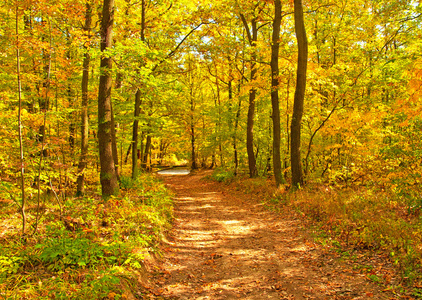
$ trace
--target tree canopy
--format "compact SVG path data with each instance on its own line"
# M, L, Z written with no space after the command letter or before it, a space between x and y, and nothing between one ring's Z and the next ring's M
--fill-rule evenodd
M0 63L1 135L3 143L1 161L3 177L15 184L15 188L30 193L41 181L41 190L48 188L45 182L51 180L52 187L74 194L78 177L78 192L83 193L81 178L96 182L103 144L107 142L116 172L131 166L134 179L138 169L149 170L158 165L189 163L191 167L222 167L236 174L247 173L251 176L275 175L278 184L305 184L309 182L325 182L344 185L380 185L412 199L420 193L421 167L421 79L421 5L415 1L344 1L336 3L320 0L294 3L303 6L303 28L295 31L296 8L293 1L258 1L116 0L112 9L114 17L112 41L104 48L104 3L100 1L17 1L8 0L0 9ZM95 108L105 88L98 81L108 75L110 106L105 110L111 126L101 130L104 121ZM306 34L309 55L300 61L307 66L307 75L296 82L299 71L301 30ZM303 90L303 116L296 117L296 87ZM23 162L19 161L19 127L21 131ZM24 183L18 181L17 170L25 168ZM304 173L297 178L290 173L299 167ZM106 71L100 59L110 61ZM17 88L17 74L22 89ZM17 72L17 49L20 68ZM106 171L102 178L113 175Z

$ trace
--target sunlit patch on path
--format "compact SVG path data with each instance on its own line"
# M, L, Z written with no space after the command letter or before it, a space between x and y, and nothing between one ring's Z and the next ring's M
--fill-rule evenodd
M373 299L390 299L378 290L376 286L356 272L344 265L337 265L335 260L313 243L301 230L299 221L290 216L278 215L265 210L263 206L242 194L231 191L227 193L224 189L224 185L203 180L201 174L187 176L162 176L168 186L175 191L175 216L174 227L163 249L163 262L161 268L151 279L155 284L146 299L272 299L367 299L369 295L378 295Z
M156 172L160 175L188 175L190 172L190 170L186 169L166 169L168 170L163 170Z

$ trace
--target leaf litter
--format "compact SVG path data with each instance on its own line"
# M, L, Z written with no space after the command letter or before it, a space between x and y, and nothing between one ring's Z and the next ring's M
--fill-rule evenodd
M150 286L144 299L176 299L181 300L194 299L198 300L213 299L380 299L402 299L355 268L351 262L341 260L339 255L314 242L305 229L303 222L292 213L284 212L275 213L268 210L255 197L238 191L223 184L203 179L210 172L204 171L192 175L174 176L161 176L168 187L175 192L174 203L174 212L175 216L173 228L162 246L162 256L158 270L149 275Z

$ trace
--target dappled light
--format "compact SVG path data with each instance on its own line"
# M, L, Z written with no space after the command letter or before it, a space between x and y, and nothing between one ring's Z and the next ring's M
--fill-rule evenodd
M406 0L59 0L5 0L0 7L0 299L120 299L124 300L243 299L422 299L422 1Z
M221 185L205 180L203 175L192 175L184 178L176 176L163 178L168 186L175 191L175 214L174 227L162 248L164 260L159 270L150 280L156 284L149 289L153 295L167 299L351 299L359 295L363 297L368 293L375 294L381 299L385 297L377 287L352 270L351 266L340 264L335 256L326 252L311 240L299 226L300 221L294 217L279 216L265 209L262 204L242 193Z

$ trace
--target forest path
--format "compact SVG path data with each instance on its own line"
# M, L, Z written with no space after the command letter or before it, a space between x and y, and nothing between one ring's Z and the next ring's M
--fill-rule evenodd
M388 296L376 285L344 263L339 262L334 256L312 242L301 228L300 220L295 219L293 215L276 214L265 209L262 205L241 192L230 189L225 185L202 179L207 172L200 172L194 175L162 176L167 186L175 192L175 222L169 237L162 247L163 259L161 266L150 278L149 294L146 299L328 299L395 299Z

